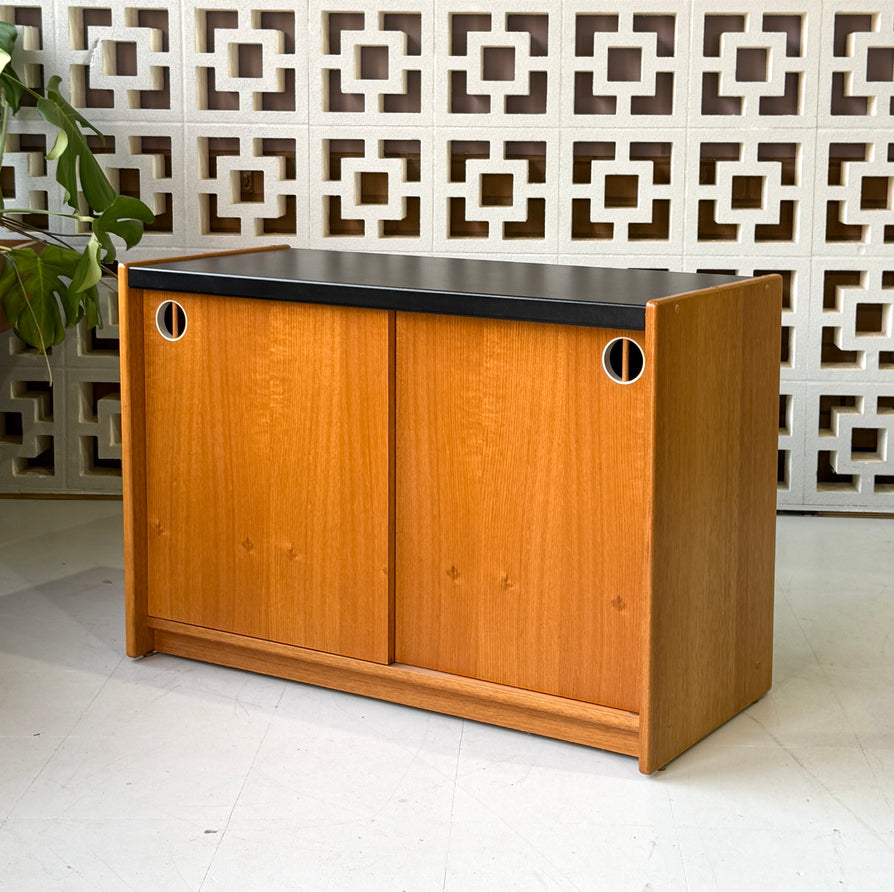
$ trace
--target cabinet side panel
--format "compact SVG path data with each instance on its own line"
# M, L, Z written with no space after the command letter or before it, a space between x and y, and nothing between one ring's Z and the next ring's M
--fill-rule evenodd
M389 313L383 312L184 294L155 294L145 307L148 467L149 611L154 616L263 639L382 662L389 661L389 398ZM177 301L187 313L183 339L168 342L156 330L156 308L166 297Z
M654 302L647 307L647 330L655 397L653 480L652 583L649 620L641 769L652 772L768 691L771 681L774 573L776 435L777 431L781 282L772 276L745 283Z
M126 630L126 651L132 657L142 656L153 649L153 631L147 626L148 598L146 512L145 388L142 314L143 291L128 287L126 266L119 270L119 303L122 433L123 530L124 537Z
M633 711L639 710L642 617L646 587L648 416L648 381L618 384L602 370L602 349L616 334L641 339L641 333L578 327L399 313L397 351L396 556L398 600L395 611L395 655L399 662Z

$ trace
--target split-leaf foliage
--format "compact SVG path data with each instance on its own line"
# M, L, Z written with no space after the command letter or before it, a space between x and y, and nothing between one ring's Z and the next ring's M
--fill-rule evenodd
M91 148L87 136L91 132L102 141L105 137L59 93L60 77L52 76L42 91L26 87L12 65L17 33L15 26L0 21L0 164L7 147L9 118L21 110L24 96L32 96L38 113L56 129L55 141L46 158L55 164L55 178L63 192L68 211L56 212L25 207L8 207L0 190L0 226L25 238L15 246L0 246L0 300L9 324L24 342L44 352L64 339L66 331L85 317L89 326L101 325L98 288L103 276L114 272L117 253L115 236L129 249L141 240L145 225L155 219L149 208L137 198L119 194L108 179ZM87 240L74 247L72 240L52 231L52 223L45 229L26 223L23 218L38 214L50 221L66 218L77 221Z

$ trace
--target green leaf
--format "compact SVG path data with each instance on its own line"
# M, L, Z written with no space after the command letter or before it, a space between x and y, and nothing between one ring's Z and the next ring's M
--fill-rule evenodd
M0 52L4 53L7 57L11 57L13 53L18 34L17 28L12 24L5 22L0 22Z
M49 154L57 160L56 179L65 192L65 202L77 211L79 186L89 206L97 213L105 211L112 203L117 195L89 146L81 127L89 129L98 135L103 135L71 106L57 90L62 78L55 76L49 80L45 96L37 101L37 109L47 122L57 127L61 132Z
M46 92L47 97L62 111L67 119L86 129L91 130L105 143L105 136L101 131L79 112L70 105L61 94L58 89L62 81L61 76L55 75L48 81Z
M109 235L116 235L123 239L128 250L137 244L143 236L144 223L151 223L154 219L154 213L140 200L132 197L119 195L105 211L94 220L92 229L102 245L104 262L113 262L117 254Z
M85 317L90 326L102 325L97 286L103 275L103 264L115 262L117 239L131 249L142 238L145 224L155 220L151 210L137 198L117 194L88 143L88 130L105 140L100 131L66 101L59 91L61 77L51 77L42 97L36 91L38 112L57 132L47 159L55 162L55 176L64 193L64 201L75 213L63 214L90 226L90 237L85 247L79 250L48 240L41 249L15 248L0 254L0 300L9 321L22 341L42 350L63 341L66 329ZM18 111L24 87L11 65L17 34L16 27L0 21L0 97L3 107L2 130L4 134L9 115ZM0 218L4 213L0 194ZM89 209L80 212L85 200Z
M101 328L103 324L100 311L98 290L96 285L84 291L82 298L82 302L88 326L92 328L97 327Z
M16 248L6 253L5 262L0 279L0 295L7 318L21 339L36 348L58 344L63 340L66 326L71 328L84 314L81 297L71 289L71 281L76 274L81 258L78 251L48 244L39 255L32 248ZM66 316L63 325L61 308Z
M57 136L53 146L50 151L46 156L46 160L56 160L64 153L68 146L68 135L64 129L60 129L57 134Z
M71 280L70 291L76 295L96 285L102 277L102 270L99 257L100 245L99 241L95 234L92 234L80 257L76 270Z
M13 55L18 32L14 25L4 22L0 22L0 86L6 101L15 113L19 110L23 87L19 78L11 64L11 59Z

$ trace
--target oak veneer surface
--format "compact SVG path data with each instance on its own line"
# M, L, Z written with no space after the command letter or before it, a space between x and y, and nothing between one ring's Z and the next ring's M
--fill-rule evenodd
M399 313L397 320L396 561L395 654L399 662L634 711L639 710L642 658L641 635L648 575L648 379L623 386L608 379L602 367L603 347L620 332L602 329Z
M781 283L774 275L723 289L652 303L647 310L648 373L653 382L655 422L650 606L645 630L649 638L643 675L648 680L642 715L644 734L641 768L652 772L765 693L771 685L774 575L775 495Z
M122 471L126 617L126 646L128 655L135 657L148 653L154 648L153 635L146 623L148 612L148 576L147 553L148 541L146 507L147 468L145 458L145 393L146 387L143 342L143 298L141 290L128 288L128 267L122 266L119 272L119 304L122 432Z
M143 320L146 382L146 434L148 550L148 611L151 616L382 662L390 660L390 508L389 359L393 319L385 312L194 295L146 293ZM170 343L156 332L155 309L167 297L176 299L185 309L189 326L183 339Z
M389 666L156 619L151 619L159 651L221 664L436 711L634 755L638 754L640 722L636 714L601 706L394 663Z

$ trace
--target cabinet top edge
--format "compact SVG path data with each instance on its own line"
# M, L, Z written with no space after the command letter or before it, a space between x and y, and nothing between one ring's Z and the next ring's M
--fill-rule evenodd
M630 269L417 255L297 249L262 252L240 252L144 262L128 267L129 286L134 288L370 308L638 330L645 329L645 306L649 301L740 282L742 277L708 273L688 273L649 269Z

